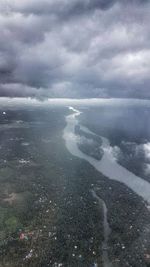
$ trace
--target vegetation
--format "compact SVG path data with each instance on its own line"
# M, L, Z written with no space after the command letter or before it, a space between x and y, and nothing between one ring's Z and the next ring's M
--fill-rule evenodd
M65 146L62 136L62 132L65 125L64 117L68 109L42 109L37 108L37 110L19 110L16 112L6 111L8 122L10 126L13 121L21 120L20 127L0 130L0 137L1 154L0 165L0 242L0 266L22 267L29 266L43 267L50 266L81 267L93 266L95 262L102 266L103 219L103 213L90 191L94 187L99 197L105 200L108 210L108 219L112 230L109 241L110 247L108 252L111 260L115 266L138 266L140 259L142 267L148 266L148 260L145 255L148 254L149 240L150 240L148 232L144 232L150 219L144 202L124 186L117 182L111 181L99 173L91 166L87 163L70 155ZM101 139L94 140L95 148L100 145ZM84 136L89 139L92 136ZM26 127L22 127L25 123ZM84 133L80 133L80 137ZM142 233L142 240L140 237Z

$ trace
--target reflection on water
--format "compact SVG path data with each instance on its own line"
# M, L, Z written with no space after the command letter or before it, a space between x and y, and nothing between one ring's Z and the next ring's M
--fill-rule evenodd
M71 107L70 108L74 113L66 117L66 120L67 124L64 130L64 134L63 136L65 140L67 148L73 155L86 160L87 161L92 165L100 172L111 179L118 181L125 184L126 185L150 204L150 183L137 176L120 165L116 162L109 151L109 145L110 147L109 141L107 138L101 137L102 139L102 147L104 151L104 154L101 160L99 161L87 155L80 151L77 145L76 141L75 126L78 125L78 121L76 117L80 115L80 111L77 110ZM82 127L82 130L92 134L94 135L93 131L89 131L86 127Z

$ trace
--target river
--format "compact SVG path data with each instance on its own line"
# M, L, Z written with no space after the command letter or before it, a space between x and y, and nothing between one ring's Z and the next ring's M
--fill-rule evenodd
M75 126L79 124L77 118L81 113L80 111L73 108L74 107L69 107L70 110L74 113L66 116L66 126L63 133L63 137L65 141L68 151L73 155L77 157L85 160L90 163L93 167L107 177L113 180L120 182L124 184L133 191L141 197L146 201L149 206L150 204L150 183L139 177L117 163L110 152L110 144L109 140L104 137L100 136L102 140L102 144L101 148L102 148L104 152L103 156L101 160L97 160L83 153L78 147L77 142L79 137L75 134ZM94 133L85 127L81 126L80 126L82 130L91 134L95 135L95 133Z

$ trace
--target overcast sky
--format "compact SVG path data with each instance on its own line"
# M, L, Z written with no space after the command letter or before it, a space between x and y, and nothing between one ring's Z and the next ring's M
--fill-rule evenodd
M150 0L107 0L0 0L0 96L25 97L29 96L38 98L49 97L89 98L94 97L121 97L150 98Z

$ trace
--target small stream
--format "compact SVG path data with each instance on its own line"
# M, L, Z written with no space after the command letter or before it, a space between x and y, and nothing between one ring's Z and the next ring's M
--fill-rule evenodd
M106 267L112 267L112 265L109 259L108 254L108 241L110 233L111 233L111 229L110 229L107 217L107 207L104 201L96 194L95 190L91 190L92 195L97 201L101 209L101 205L103 208L103 222L104 236L104 240L102 244L102 248L103 254L102 253L103 266Z

